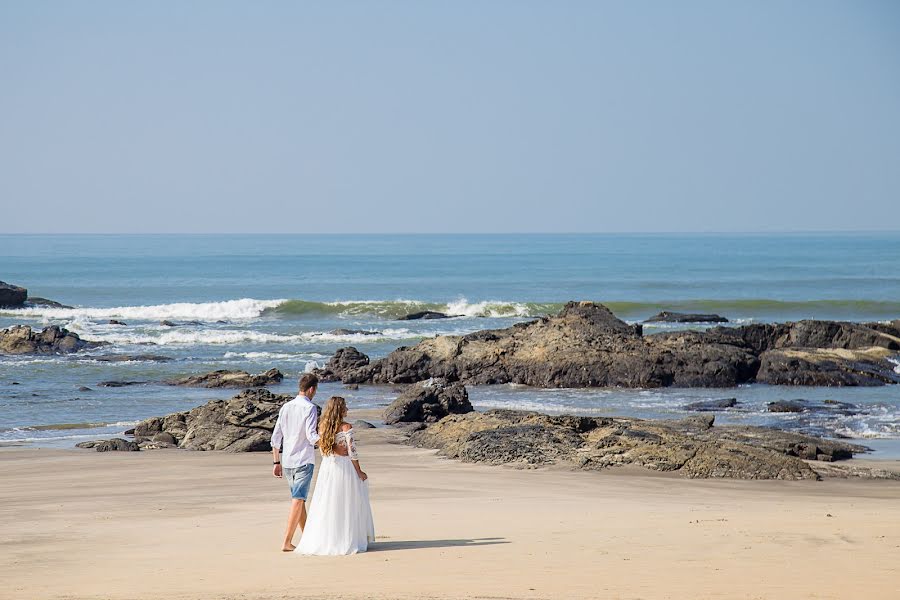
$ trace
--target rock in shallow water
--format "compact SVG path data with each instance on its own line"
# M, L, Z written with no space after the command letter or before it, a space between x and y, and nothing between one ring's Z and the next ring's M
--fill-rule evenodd
M418 311L420 312L411 313L397 319L398 320L423 320L442 319L451 318L451 315L435 311Z
M283 374L277 369L273 368L263 373L252 375L244 371L219 370L201 375L187 376L166 381L168 385L211 388L247 388L278 384L283 380Z
M83 340L76 334L58 326L49 326L39 332L33 331L31 327L18 325L0 331L0 353L11 354L68 354L105 345L101 342L92 342Z
M663 311L644 321L646 323L664 322L669 323L726 323L729 319L716 314L700 314Z
M27 298L27 289L4 282L0 280L0 308L17 308L22 306L25 302Z
M322 372L332 380L340 379L345 383L413 383L437 377L469 384L495 384L514 383L542 387L730 387L755 381L791 385L881 385L900 382L900 376L886 358L900 349L900 337L859 324L824 321L806 321L782 324L756 324L733 328L718 327L705 331L679 331L643 336L641 325L630 325L616 318L605 306L589 302L569 302L557 316L542 318L503 329L481 331L463 336L437 336L410 347L402 347L374 362L355 349L341 349ZM353 350L352 362L341 354Z
M738 403L737 398L729 398L725 399L693 402L688 404L683 407L684 410L704 412L709 411L717 411L735 407Z

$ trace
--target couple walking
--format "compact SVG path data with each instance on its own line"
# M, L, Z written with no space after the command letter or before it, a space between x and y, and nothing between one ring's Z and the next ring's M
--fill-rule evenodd
M374 540L374 528L368 492L367 476L360 468L352 426L344 421L347 411L345 400L335 395L328 400L319 419L317 407L311 402L317 391L318 379L314 374L305 374L300 378L299 395L281 408L272 434L273 476L288 480L292 501L282 551L313 555L343 555L366 551L368 544ZM320 470L307 519L306 503L315 467L315 446L317 442L322 456ZM293 546L293 538L299 524L301 531L300 545Z

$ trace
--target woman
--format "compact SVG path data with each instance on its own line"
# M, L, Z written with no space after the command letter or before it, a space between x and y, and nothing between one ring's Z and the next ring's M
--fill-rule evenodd
M319 445L322 456L320 470L311 503L307 523L295 552L307 555L344 555L367 551L368 542L374 541L374 528L368 492L367 476L360 468L352 426L344 422L347 412L346 403L343 397L334 396L330 398L323 409L318 428L320 436Z

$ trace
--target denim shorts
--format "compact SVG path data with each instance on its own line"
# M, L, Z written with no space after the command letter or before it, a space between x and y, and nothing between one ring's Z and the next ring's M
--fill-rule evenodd
M315 464L307 464L296 468L283 468L283 476L287 481L291 491L291 498L299 500L306 500L313 475Z

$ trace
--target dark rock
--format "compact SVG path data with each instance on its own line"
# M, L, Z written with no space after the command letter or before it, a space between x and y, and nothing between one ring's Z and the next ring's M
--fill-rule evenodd
M403 392L384 412L384 422L389 425L404 422L423 422L432 423L450 414L463 414L474 410L468 399L468 395L464 386L458 383L449 383L444 380L435 379L415 384Z
M80 350L98 347L105 344L99 342L91 342L81 339L77 334L56 326L45 327L41 332L32 331L31 327L18 325L0 331L0 353L11 354L67 354L76 352Z
M135 431L134 427L123 432L124 435L134 436Z
M347 329L339 328L341 329L336 329L329 332L332 335L340 336L353 335L363 335L370 336L381 335L383 332L371 330Z
M726 323L729 319L716 314L697 314L663 311L643 322L648 323L661 322L672 323Z
M98 387L115 388L125 387L139 385L145 385L149 382L143 381L104 381L104 382L97 383Z
M417 422L413 423L398 423L393 426L402 433L406 435L411 435L416 432L424 430L427 428L426 424L421 422Z
M126 326L127 324L125 322L113 319L112 319L108 321L108 324L113 325Z
M374 428L376 426L364 420L356 420L352 422L352 427L356 429L369 429Z
M359 351L354 347L345 347L337 350L335 354L322 369L316 369L315 373L322 382L342 381L348 384L365 382L369 377L369 357Z
M542 318L503 329L481 331L463 336L440 336L423 341L412 347L401 347L382 359L345 368L325 369L323 375L349 383L413 383L435 377L470 384L516 383L539 387L729 387L752 382L793 385L880 385L900 382L900 376L887 359L900 339L862 325L827 321L806 321L782 324L758 324L734 328L716 327L706 331L680 331L644 336L640 325L630 325L616 318L605 306L587 302L570 302L557 316Z
M164 320L160 322L161 327L162 326L171 327L175 327L178 325L177 324L171 321L167 320Z
M526 411L494 410L488 412L451 415L410 435L409 442L416 446L439 449L444 455L466 461L531 467L557 464L576 468L592 470L631 464L655 470L673 472L689 477L727 477L745 479L818 479L818 474L803 460L834 461L866 451L865 447L765 428L736 426L714 427L714 416L706 415L675 421L653 421L625 418L554 417Z
M729 398L725 399L693 402L688 404L683 407L684 410L695 411L716 411L734 407L738 404L737 398Z
M93 391L92 388L85 386L81 386L76 390L82 392Z
M442 319L451 318L451 316L444 313L433 311L418 311L420 312L411 313L398 318L397 320L423 320Z
M177 441L171 433L167 432L160 432L155 434L152 438L152 442L160 442L173 445L177 445Z
M220 370L200 375L182 377L167 381L167 384L180 386L214 388L247 388L278 384L283 380L283 374L278 370L273 368L263 373L252 375L244 371L238 371Z
M779 400L767 404L767 408L768 412L787 413L800 413L808 410L807 404L805 400Z
M345 384L343 387L348 390L355 391L359 390L359 384L353 383L351 384Z
M49 308L68 309L72 309L73 307L49 299L38 297L29 297L25 303L25 307L42 307Z
M117 451L139 451L140 447L136 442L118 438L114 438L107 440L99 440L84 442L76 444L77 448L93 449L98 452Z
M91 357L91 359L100 362L111 362L115 363L120 362L170 362L175 360L171 357L161 355L145 354L139 354L135 355L127 354L117 354L113 355Z
M261 388L243 391L229 400L213 400L192 410L144 420L135 426L134 436L152 440L156 443L164 443L169 437L158 435L162 433L170 434L180 448L194 450L223 450L229 452L270 451L270 437L281 406L294 397L289 395L278 395Z
M883 358L884 354L876 350L834 350L813 348L801 350L793 349L766 351L761 356L760 367L756 377L757 382L773 385L834 386L878 386L888 384L900 383L900 375L894 371L892 364Z
M0 281L0 308L17 308L23 306L27 298L27 289Z

